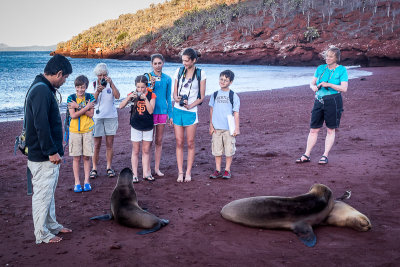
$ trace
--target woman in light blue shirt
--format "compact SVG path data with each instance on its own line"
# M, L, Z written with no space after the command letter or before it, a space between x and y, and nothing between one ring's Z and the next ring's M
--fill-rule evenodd
M300 158L296 160L296 163L301 163L310 162L310 154L317 141L318 134L324 123L325 122L327 129L327 133L325 141L325 149L323 154L318 163L321 164L328 164L328 155L334 143L335 137L335 129L339 127L341 117L343 110L343 105L341 93L347 91L348 85L348 77L346 68L336 62L340 62L340 50L332 45L331 47L322 53L322 54L326 62L327 63L318 67L310 84L310 88L315 92L314 106L312 111L309 136L308 134L306 151Z
M162 144L164 129L167 122L169 119L169 124L172 125L172 114L171 93L171 89L172 81L171 77L161 72L165 61L163 56L160 54L152 54L151 57L151 62L153 70L150 74L152 76L148 78L150 78L153 86L153 92L157 95L154 112L153 113L155 137L155 167L154 169L157 176L165 176L160 170L160 164L162 152Z

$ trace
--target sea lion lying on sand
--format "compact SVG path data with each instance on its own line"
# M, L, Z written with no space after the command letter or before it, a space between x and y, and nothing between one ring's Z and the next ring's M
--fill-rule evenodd
M221 213L222 217L230 221L248 226L272 229L285 229L292 230L306 246L311 247L315 245L316 241L316 237L311 226L324 223L339 226L348 226L361 231L368 231L371 227L370 222L366 216L360 213L350 206L340 201L333 200L332 192L327 186L320 184L316 184L311 187L310 191L306 194L294 197L262 196L253 197L236 200L229 203L222 208Z
M115 219L119 224L134 228L142 228L149 229L138 232L138 234L145 234L154 232L160 229L169 223L169 220L161 219L139 207L135 190L133 187L133 174L130 168L124 168L119 175L116 186L113 191L111 197L111 214L109 214L93 217L90 220L106 220Z

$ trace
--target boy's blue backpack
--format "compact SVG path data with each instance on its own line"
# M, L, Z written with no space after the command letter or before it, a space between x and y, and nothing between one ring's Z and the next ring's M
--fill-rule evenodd
M231 89L229 92L229 98L231 105L232 103L232 107L233 109L234 99L233 101L234 95L234 93ZM213 95L214 99L214 103L218 94L218 91L215 91Z
M198 94L197 98L200 99L201 97L200 85L201 79L201 69L196 67L195 66L195 71L194 75L196 76L198 82L198 86L199 90L198 89ZM185 80L185 67L180 67L178 74L178 77L177 88L179 88L180 79L184 74L184 77L182 81L183 83ZM202 103L198 104L201 105Z
M65 119L64 122L64 140L66 143L64 147L64 151L67 146L68 146L69 140L69 130L71 119L71 118L68 106L67 106ZM91 97L91 94L89 93L85 93L85 100L86 104L90 101ZM77 96L76 94L73 94L69 96L71 96L71 100L75 102L76 102ZM78 127L80 127L80 122L79 125ZM76 109L75 110L76 112Z

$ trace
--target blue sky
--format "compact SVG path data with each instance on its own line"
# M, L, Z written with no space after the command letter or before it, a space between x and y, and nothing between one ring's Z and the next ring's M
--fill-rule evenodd
M149 7L151 3L158 4L167 0L68 0L64 1L44 0L1 0L0 4L2 11L0 15L0 43L4 43L10 46L19 46L42 45L40 46L54 45L62 41L66 41L83 31L108 19L117 19L121 14L134 13L138 10Z

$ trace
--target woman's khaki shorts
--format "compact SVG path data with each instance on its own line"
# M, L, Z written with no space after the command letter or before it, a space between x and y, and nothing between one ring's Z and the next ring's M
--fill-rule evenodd
M92 132L84 133L74 133L70 132L69 135L69 155L72 156L93 156L94 152L94 147L93 134Z
M236 150L236 146L235 145L236 141L234 137L230 135L229 130L215 130L215 131L212 135L212 155L215 156L220 156L225 155L226 157L230 157L234 155Z
M94 121L94 126L93 135L94 137L98 137L116 135L116 134L118 127L118 117L116 118L95 118Z

